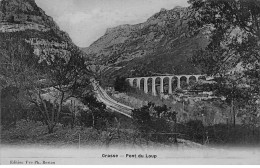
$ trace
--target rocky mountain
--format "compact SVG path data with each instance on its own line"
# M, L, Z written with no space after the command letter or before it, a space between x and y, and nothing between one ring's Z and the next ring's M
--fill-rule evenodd
M206 46L207 42L206 34L202 33L196 37L190 37L188 31L188 22L193 13L189 8L175 7L174 9L170 10L163 9L149 18L146 22L134 25L122 25L114 28L110 28L106 31L105 35L100 38L91 45L83 50L93 61L107 67L104 73L107 76L144 76L159 73L188 74L195 74L200 73L200 70L189 63L188 59L192 54L194 50Z
M24 49L25 52L29 52L29 55L40 63L44 61L48 62L47 57L53 57L57 56L68 60L71 54L71 50L79 50L73 42L67 33L60 30L58 26L51 17L46 15L44 11L40 8L39 8L34 0L2 0L0 3L0 39L1 59L3 59L5 50L10 52L10 47L15 45L19 46Z

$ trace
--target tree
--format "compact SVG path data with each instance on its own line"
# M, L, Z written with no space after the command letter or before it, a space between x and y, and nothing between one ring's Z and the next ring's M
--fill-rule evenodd
M84 93L84 90L90 90L90 83L89 79L91 74L86 67L84 59L79 51L76 49L71 51L71 56L67 60L62 58L58 55L51 56L47 56L47 61L42 63L46 66L44 71L45 77L45 87L44 89L37 84L41 79L31 79L30 82L32 87L27 91L30 96L30 101L35 104L38 109L43 116L48 126L49 133L52 133L54 128L58 122L62 111L64 103L71 97L81 97L82 93ZM52 104L53 105L48 107L46 99L49 99ZM46 92L46 88L51 91ZM52 111L51 115L48 111Z
M116 77L116 79L114 83L115 92L116 91L123 92L130 91L131 87L128 82L127 82L125 77Z
M82 117L85 117L85 121L84 119L82 120L83 124L87 125L91 125L94 128L98 130L102 130L107 129L109 123L114 119L114 115L109 113L106 109L106 105L104 103L100 102L91 94L92 95L85 95L81 100L84 104L88 106L89 110L84 112L81 112ZM91 124L87 123L83 123L86 122L91 122Z
M187 126L186 135L188 135L193 141L197 141L203 143L204 141L205 132L205 128L202 122L203 121L197 120L191 120L187 122L186 125Z
M1 87L4 88L8 86L13 86L18 88L22 88L26 80L24 77L29 70L31 68L35 68L36 66L35 67L37 60L35 57L32 57L33 50L32 47L19 37L14 37L9 34L5 35L1 34L0 47L0 71L1 83Z
M260 93L259 87L260 61L260 0L190 0L191 7L194 11L193 16L189 23L191 34L196 35L203 33L206 33L209 38L209 45L204 49L200 49L194 53L194 55L191 60L194 64L200 67L205 74L219 76L217 91L221 94L227 97L231 107L234 119L234 126L236 113L234 109L235 104L241 103L241 100L246 104L258 94Z
M190 0L191 6L194 11L194 15L189 23L190 31L196 35L202 31L202 29L210 30L209 36L210 40L206 49L199 50L197 54L193 57L195 62L203 67L203 70L208 74L218 74L222 75L239 63L246 70L259 70L259 63L260 59L259 55L260 47L259 49L260 41L260 0Z
M216 114L220 111L218 107L213 103L215 102L201 101L200 102L196 102L193 108L192 116L194 120L201 120L204 125L208 126L216 124L215 122L216 116Z
M2 124L7 123L10 125L15 124L17 120L22 118L26 118L24 111L28 111L29 104L26 100L25 87L25 83L27 82L26 77L27 74L29 75L33 74L34 67L32 65L34 61L37 62L32 56L31 58L32 49L29 45L25 43L22 39L18 37L14 37L9 34L5 34L1 33L0 36L0 83L1 101L0 105L1 110ZM29 72L32 74L28 74Z
M148 144L148 140L150 140L158 142L167 142L171 139L172 135L174 135L175 143L177 143L176 130L176 115L177 113L173 111L167 111L169 110L166 105L160 106L156 106L152 103L147 103L149 104L138 109L134 109L132 112L133 112L133 120L134 124L142 137L144 137ZM176 133L172 133L171 125L169 123L171 119L174 123L174 132Z
M4 127L5 128L9 128L9 126L15 126L17 121L18 121L23 118L26 119L26 117L24 118L25 111L23 105L21 101L20 102L21 96L19 92L19 89L15 87L6 87L2 90L1 95L1 123Z
M193 57L195 62L201 65L206 73L211 74L218 74L222 75L239 63L243 63L240 65L247 70L252 69L259 70L259 64L260 59L259 55L260 35L260 2L256 0L190 0L191 6L195 13L189 24L191 32L195 34L195 35L206 29L210 31L209 38L210 38L208 46L205 50L199 50L197 54Z
M88 67L82 53L77 48L73 47L68 48L70 54L61 56L59 53L49 54L44 57L43 61L34 55L32 47L24 41L24 39L18 36L16 37L5 35L7 36L0 40L1 44L0 47L1 71L2 87L4 88L9 86L13 86L19 89L19 92L23 93L24 97L29 102L35 105L47 124L49 133L53 132L54 128L59 120L64 104L70 97L78 97L92 89L89 80L92 73L87 67Z

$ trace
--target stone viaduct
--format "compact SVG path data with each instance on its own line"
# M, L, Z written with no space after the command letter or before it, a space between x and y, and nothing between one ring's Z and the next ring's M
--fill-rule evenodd
M173 93L173 89L172 82L177 82L177 88L181 89L181 81L185 81L188 85L189 84L191 80L196 81L196 82L202 79L206 80L207 79L206 75L172 75L168 76L161 76L143 77L138 77L128 78L126 79L132 87L136 87L139 89L141 89L141 81L145 81L143 83L143 88L145 93L148 93L148 81L151 80L153 81L151 82L152 88L152 93L155 97L157 95L156 90L156 86L158 86L158 85L156 81L158 79L160 79L160 85L159 83L160 89L160 93L163 93L164 91L164 79L168 78L168 93L171 94Z

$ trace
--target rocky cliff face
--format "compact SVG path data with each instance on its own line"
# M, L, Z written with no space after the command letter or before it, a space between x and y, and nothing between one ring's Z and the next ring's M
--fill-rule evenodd
M73 43L68 34L60 30L60 29L51 17L46 15L42 9L38 7L34 0L2 0L0 3L0 42L2 46L8 46L7 43L9 41L15 41L12 39L16 39L15 43L20 43L21 47L25 43L30 45L33 51L32 55L36 56L38 58L38 62L47 61L46 57L51 57L58 56L63 58L67 61L70 56L70 51L77 48Z
M194 38L189 36L188 31L188 23L189 19L193 13L189 8L176 7L175 9L169 10L163 9L158 13L149 18L146 22L135 25L124 25L108 29L104 36L103 36L95 42L89 47L84 49L88 56L90 57L98 63L110 67L109 75L118 75L123 74L126 76L137 76L150 75L154 73L195 74L196 73L200 73L199 69L190 64L187 60L192 54L194 50L200 47L204 47L207 42L206 37L202 34ZM111 66L115 70L111 72Z
M53 27L51 28L57 27L52 18L46 15L45 15L44 11L37 6L34 0L3 0L0 5L0 9L1 13L0 17L0 21L3 22L23 23L30 22L48 27Z

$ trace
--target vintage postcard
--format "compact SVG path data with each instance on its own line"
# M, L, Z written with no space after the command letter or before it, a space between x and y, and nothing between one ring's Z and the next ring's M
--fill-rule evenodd
M0 127L1 139L0 164L5 165L225 165L260 165L260 0L79 0L0 0Z

